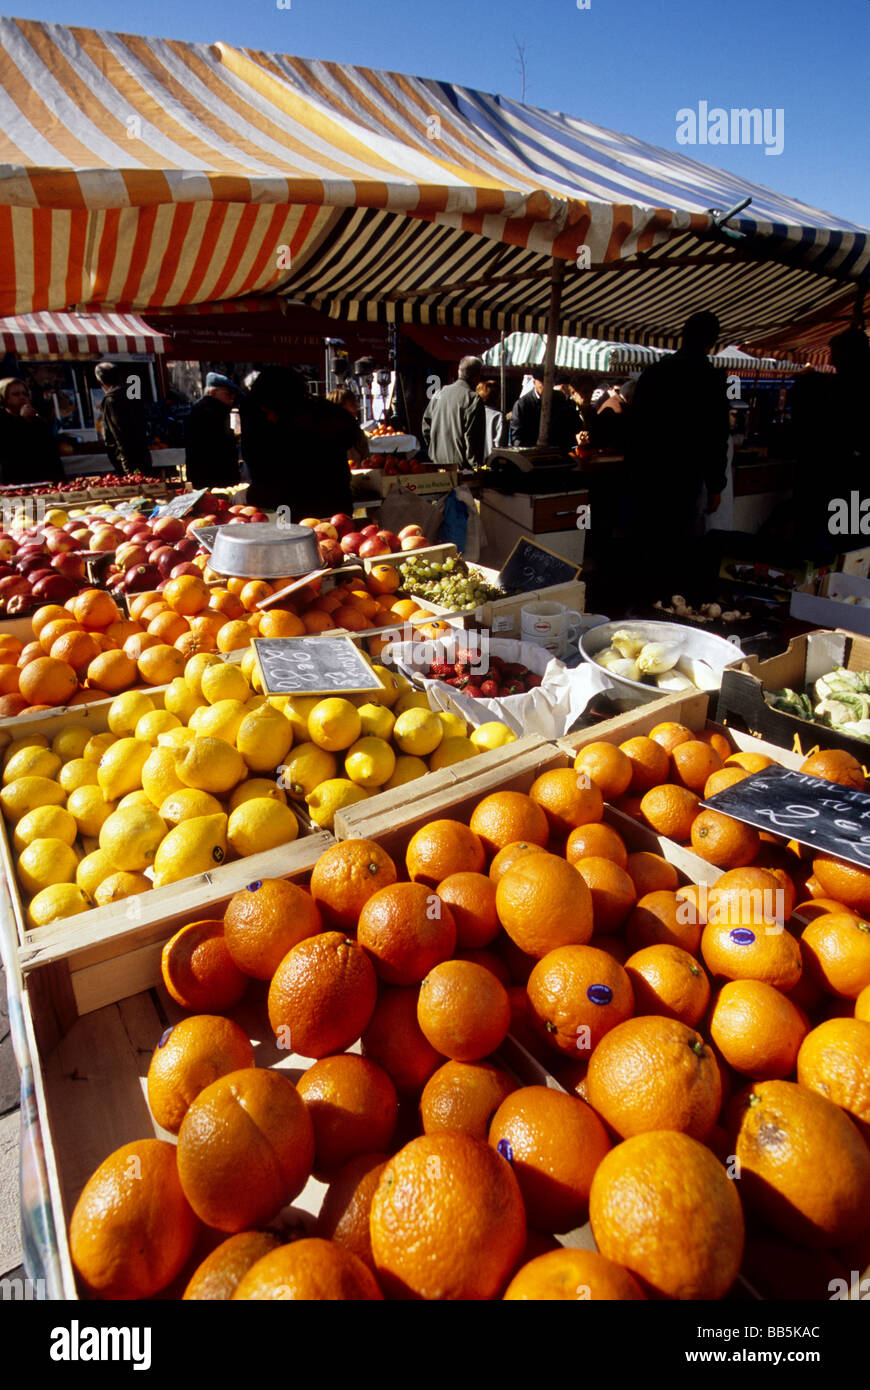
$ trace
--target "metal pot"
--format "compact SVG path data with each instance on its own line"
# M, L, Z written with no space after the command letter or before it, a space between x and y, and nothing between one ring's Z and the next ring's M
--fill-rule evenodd
M313 530L304 526L270 523L249 523L218 527L208 566L221 575L245 578L273 578L306 574L321 567L317 538Z

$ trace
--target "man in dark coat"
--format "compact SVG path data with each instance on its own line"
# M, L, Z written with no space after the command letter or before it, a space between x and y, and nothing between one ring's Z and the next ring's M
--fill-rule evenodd
M433 462L442 467L477 469L483 465L486 445L486 414L484 404L475 390L484 368L480 358L468 356L459 361L457 381L441 389L430 401L424 414L422 425L422 435Z
M688 579L700 580L703 515L717 511L727 478L727 453L729 434L729 406L725 373L713 366L708 357L720 333L719 320L709 310L691 315L684 327L680 349L648 367L638 379L628 415L626 470L632 514L632 580L636 595L639 561L643 598L669 600L672 591L685 592Z
M247 493L252 504L267 510L289 505L292 523L315 517L322 519L340 512L353 513L348 453L358 441L358 426L353 415L341 405L308 394L306 382L299 373L284 367L265 367L252 384L242 412L242 452L252 480Z
M150 474L154 472L147 440L147 428L144 407L138 395L131 397L128 393L127 372L123 364L104 360L96 365L95 372L96 379L106 392L102 405L103 434L108 456L116 474L123 475L135 472Z
M50 428L38 415L31 402L30 392L24 381L16 377L0 378L0 483L18 485L60 480L63 475L58 455L57 445Z
M533 375L533 389L522 394L514 404L510 418L510 447L515 448L531 448L537 446L539 432L543 386L543 369L536 369ZM576 408L561 389L554 389L548 437L544 442L567 453L575 447L577 434L580 429L580 419Z
M230 413L238 394L238 388L228 377L211 371L206 378L206 387L203 396L192 406L185 423L186 477L194 488L231 485L240 482L237 442L230 423Z

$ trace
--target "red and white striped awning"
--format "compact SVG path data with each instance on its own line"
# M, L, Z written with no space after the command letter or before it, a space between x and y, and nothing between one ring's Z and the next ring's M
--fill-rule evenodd
M58 311L29 313L0 319L0 346L4 352L27 358L52 357L72 358L102 356L117 354L162 354L165 350L166 336L150 328L137 314L108 312L84 315Z

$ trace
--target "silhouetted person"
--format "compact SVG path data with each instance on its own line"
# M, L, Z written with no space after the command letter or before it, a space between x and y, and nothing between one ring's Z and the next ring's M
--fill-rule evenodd
M237 484L240 480L237 442L230 423L230 413L237 400L239 389L231 379L219 373L209 372L206 378L206 388L202 397L194 403L185 421L186 477L196 489Z
M0 380L0 481L4 484L25 484L58 480L62 475L57 445L50 427L40 418L31 402L28 386L20 378L8 377Z
M96 380L106 393L102 405L103 436L108 456L116 474L123 475L136 472L150 474L154 472L147 440L147 423L143 403L138 395L128 395L128 369L121 363L102 361L95 366Z
M242 413L242 452L252 479L248 494L252 503L266 510L288 505L294 524L308 517L326 518L338 512L352 513L348 452L356 444L359 428L353 415L341 405L308 395L304 377L287 367L266 367L252 385Z
M462 358L459 364L457 381L441 389L430 401L423 416L422 435L432 461L440 467L475 469L481 468L485 454L485 407L475 389L483 371L483 364L480 358L468 356Z
M866 533L830 530L832 500L841 498L848 504L852 490L866 496L870 469L870 416L867 405L870 394L870 342L865 331L854 327L834 337L830 343L831 360L837 375L809 372L797 377L792 393L791 410L796 468L794 503L796 539L809 555L824 558L826 550L836 552L867 545Z
M484 460L495 450L506 447L508 443L508 423L506 415L498 407L500 396L500 388L498 378L485 375L477 384L476 391L484 405L485 417L485 437Z

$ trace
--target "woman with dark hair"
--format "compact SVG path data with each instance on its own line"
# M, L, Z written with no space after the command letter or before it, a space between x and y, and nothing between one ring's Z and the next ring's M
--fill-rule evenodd
M281 367L266 367L255 380L242 409L242 455L252 478L248 493L250 502L266 510L288 505L293 521L351 511L350 471L347 460L348 451L357 443L358 426L352 414L342 406L308 395L305 379L297 372Z
M4 484L29 484L45 481L57 481L62 475L56 442L49 426L41 420L31 402L29 390L24 381L15 377L0 379L0 481Z

